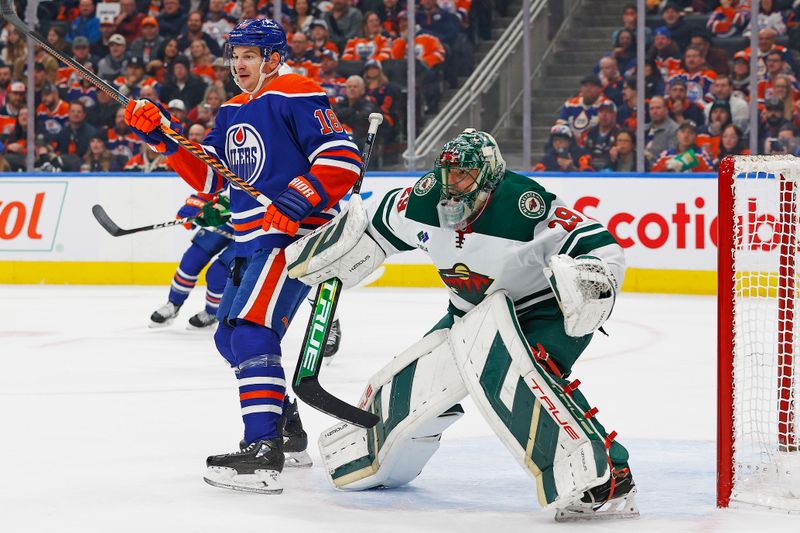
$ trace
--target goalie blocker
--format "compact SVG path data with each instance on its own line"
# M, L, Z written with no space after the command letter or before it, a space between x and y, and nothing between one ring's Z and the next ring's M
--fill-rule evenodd
M511 300L503 290L487 298L450 328L435 331L401 354L370 379L359 405L379 416L381 421L374 428L362 429L343 422L324 431L319 440L321 455L332 484L339 489L350 490L400 486L413 480L438 448L442 432L464 414L458 402L469 394L487 422L522 468L535 479L538 499L542 507L559 509L557 519L591 518L605 514L596 512L597 503L586 497L611 483L611 471L608 450L614 440L594 418L595 411L575 399L576 388L559 382L537 359L547 356L531 350L516 318ZM613 515L636 516L633 490L609 503Z

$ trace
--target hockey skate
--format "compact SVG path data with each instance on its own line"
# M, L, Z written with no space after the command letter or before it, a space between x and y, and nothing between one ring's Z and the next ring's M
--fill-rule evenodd
M212 326L217 323L217 319L215 315L202 310L191 317L188 322L187 329L192 330L207 330L212 329Z
M278 422L279 426L283 428L283 448L286 467L311 467L313 462L310 456L307 452L308 441L306 432L304 431L297 407L297 400L294 400L287 408ZM245 440L241 440L239 444L241 450L246 449L249 445Z
M168 326L174 320L178 313L181 306L173 304L172 302L167 302L167 303L155 311L151 314L149 328L156 328Z
M283 490L280 475L284 466L283 440L280 436L271 439L254 442L238 452L207 457L207 471L204 479L209 485L239 491L267 494L280 494Z
M556 522L563 522L581 520L592 520L630 518L635 518L639 516L639 511L635 501L636 488L629 468L613 469L611 478L603 484L586 491L580 500L562 509L557 510L555 518Z
M339 320L335 319L332 323L326 344L323 351L323 360L328 364L332 361L332 357L338 352L341 338L341 332Z
M279 423L282 424L284 441L283 446L287 467L311 467L313 463L311 458L307 451L308 440L307 435L303 428L299 414L297 404L296 398L292 403L287 406Z

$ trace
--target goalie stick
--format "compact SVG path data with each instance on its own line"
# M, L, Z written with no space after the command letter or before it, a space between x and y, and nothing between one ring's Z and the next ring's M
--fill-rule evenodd
M123 106L127 106L129 99L114 87L94 73L87 69L75 59L55 49L37 32L29 27L16 15L11 0L0 0L0 15L23 35L32 39L48 53L65 64L76 70L87 80ZM170 128L167 120L164 116L161 130L196 158L200 160L226 179L248 194L261 204L267 206L271 203L270 199L233 173L218 160L207 153L200 147L194 144L181 134Z
M328 337L341 290L342 284L338 277L319 284L292 382L295 394L309 405L331 416L363 428L374 427L380 419L374 414L342 401L325 390L321 385L318 378L322 362L322 352ZM369 117L369 127L362 158L362 168L358 179L353 187L352 194L358 195L367 169L377 129L384 117L379 113L371 113Z
M95 204L92 208L92 213L99 224L111 235L117 237L147 231L179 225L194 221L196 217L186 217L155 224L128 229L124 229L118 226L110 217L102 206ZM204 229L231 239L233 239L234 235L216 227L205 227Z

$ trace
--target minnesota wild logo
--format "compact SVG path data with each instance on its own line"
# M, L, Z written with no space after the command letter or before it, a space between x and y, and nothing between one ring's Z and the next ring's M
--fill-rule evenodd
M488 288L494 281L491 277L471 271L467 266L461 263L457 263L450 269L439 269L440 276L447 287L461 298L475 305L482 301Z

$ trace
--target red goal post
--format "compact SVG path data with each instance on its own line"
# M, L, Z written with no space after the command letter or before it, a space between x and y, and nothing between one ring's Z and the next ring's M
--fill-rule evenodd
M738 156L724 159L719 168L718 269L718 425L717 506L726 507L735 502L791 511L800 511L800 454L798 450L798 364L800 360L796 314L798 280L795 262L798 251L798 189L800 178L800 159L793 156Z

